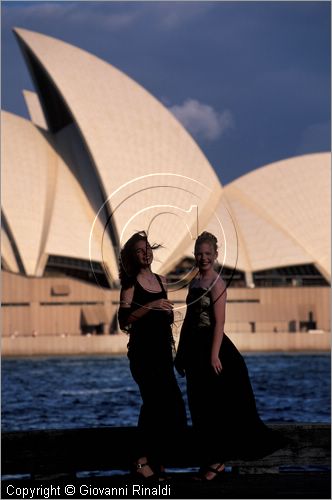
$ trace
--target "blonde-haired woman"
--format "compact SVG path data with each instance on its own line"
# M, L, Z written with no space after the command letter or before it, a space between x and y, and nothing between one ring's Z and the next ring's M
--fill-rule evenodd
M188 399L193 426L202 458L202 466L197 479L210 481L217 478L225 469L224 460L234 458L251 458L263 456L271 453L285 444L283 438L265 425L258 415L254 396L245 362L242 356L224 332L227 288L223 280L214 267L218 254L217 238L212 233L204 232L196 240L194 251L198 273L190 284L187 299L187 311L181 331L175 366L180 375L186 375Z

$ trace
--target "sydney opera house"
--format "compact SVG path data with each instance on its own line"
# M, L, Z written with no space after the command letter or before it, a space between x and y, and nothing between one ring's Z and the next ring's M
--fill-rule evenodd
M136 82L108 63L85 51L54 38L23 29L16 29L15 33L35 87L35 92L24 91L30 120L6 112L2 113L2 323L4 338L58 336L108 335L117 332L116 312L118 305L118 256L120 247L133 232L145 229L151 242L163 245L155 254L153 271L167 275L171 284L170 294L182 318L188 277L193 268L193 244L198 233L207 229L217 235L220 247L218 265L228 285L227 331L236 333L329 331L330 255L330 153L320 153L291 158L264 166L241 177L227 185L222 185L214 170L194 140L167 108Z

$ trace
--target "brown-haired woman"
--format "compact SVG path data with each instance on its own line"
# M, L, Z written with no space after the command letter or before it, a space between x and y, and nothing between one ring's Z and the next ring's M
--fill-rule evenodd
M217 239L212 233L204 232L196 239L194 251L198 273L190 284L187 299L187 311L181 331L179 344L174 366L182 376L186 375L188 400L193 426L202 458L202 465L198 478L204 480L214 480L225 470L224 459L241 458L257 458L268 454L285 445L283 438L264 425L257 412L255 400L246 365L242 356L224 332L226 300L226 286L220 275L213 268L218 255Z
M170 444L186 428L186 414L183 399L175 377L173 366L173 340L171 326L173 319L173 304L167 299L166 279L152 272L153 251L159 245L151 246L145 232L137 232L127 241L120 254L120 279L121 283L120 304L118 315L120 327L129 333L128 356L132 375L139 387L143 403L139 417L138 425L139 437L135 452L134 461L135 474L143 480L158 480L163 478L155 464L162 465Z

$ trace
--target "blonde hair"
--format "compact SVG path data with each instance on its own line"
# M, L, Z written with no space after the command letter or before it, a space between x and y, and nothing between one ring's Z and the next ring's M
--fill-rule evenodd
M218 250L218 240L212 233L205 231L199 235L196 240L194 249L194 253L196 253L198 246L202 244L203 243L209 243L213 248L216 253Z

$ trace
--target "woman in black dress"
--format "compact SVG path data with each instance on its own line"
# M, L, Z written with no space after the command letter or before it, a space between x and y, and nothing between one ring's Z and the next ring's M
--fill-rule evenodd
M274 451L284 445L282 437L267 427L260 418L257 412L255 400L246 365L242 356L224 332L226 297L226 285L220 276L214 269L214 264L218 255L216 236L204 231L196 240L195 255L198 273L190 284L187 299L187 310L181 333L175 364L176 369L182 376L186 375L189 406L198 446L202 456L202 465L199 478L205 480L215 479L225 469L224 464L225 459L239 458L246 459L262 457Z
M118 317L121 328L129 333L128 356L132 375L139 387L143 403L138 420L138 441L133 459L136 472L143 479L161 479L159 472L154 470L154 464L162 464L172 442L179 437L186 426L186 414L183 399L175 377L173 366L173 340L171 326L173 319L173 305L167 298L165 277L152 273L153 249L159 246L150 247L145 231L134 234L126 243L120 254L120 278L121 284L120 305Z

